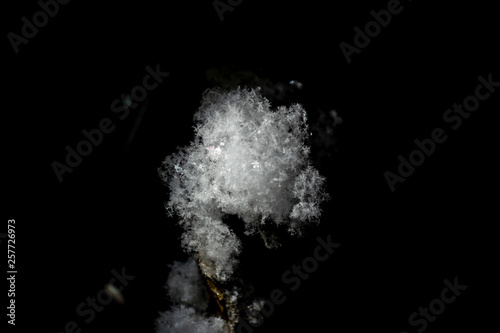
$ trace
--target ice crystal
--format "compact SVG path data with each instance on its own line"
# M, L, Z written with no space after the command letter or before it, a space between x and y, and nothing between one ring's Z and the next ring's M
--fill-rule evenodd
M185 231L182 237L182 244L185 249L195 254L201 263L200 267L205 276L223 282L230 278L238 262L237 256L241 250L241 242L223 221L225 215L237 215L245 224L246 234L253 234L269 223L286 226L290 233L298 233L305 224L318 222L321 212L320 205L327 197L324 188L325 179L309 163L309 148L305 144L309 134L306 113L302 105L280 106L275 111L257 89L238 89L232 91L208 90L204 93L201 105L194 117L195 125L194 140L187 146L166 158L160 171L160 175L169 188L170 194L167 209L176 213L180 219L179 223Z

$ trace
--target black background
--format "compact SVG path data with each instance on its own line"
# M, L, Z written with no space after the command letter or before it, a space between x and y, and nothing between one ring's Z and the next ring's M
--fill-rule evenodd
M17 306L16 331L62 332L67 321L76 321L83 332L126 331L152 332L155 318L169 307L163 287L168 274L168 263L186 258L180 247L181 230L162 208L168 194L156 172L163 158L192 139L192 117L207 86L205 70L222 65L251 70L278 81L298 80L303 83L305 103L324 110L335 109L343 119L336 153L317 167L328 179L328 190L332 198L325 206L321 224L302 239L286 240L279 251L267 250L257 238L245 239L248 251L241 258L242 270L251 276L258 291L264 297L274 288L288 290L280 274L312 254L318 236L330 236L342 246L293 292L286 291L287 301L255 332L304 331L360 332L364 331L417 332L408 323L408 316L440 295L444 279L457 280L469 288L428 327L426 332L484 331L496 323L498 297L494 296L498 248L494 228L497 223L497 123L493 118L498 109L498 90L454 132L442 121L443 112L474 92L479 74L500 81L498 42L499 22L492 4L450 2L438 6L432 1L401 2L404 8L348 65L338 45L342 41L353 44L354 26L362 27L371 20L370 11L385 9L388 1L270 2L245 0L220 22L211 2L165 2L143 1L121 2L73 1L61 7L59 13L15 54L6 36L3 45L5 83L3 87L4 199L3 221L16 218ZM112 101L142 82L146 66L158 65L171 75L148 96L148 106L132 143L126 148L127 140L139 114L138 109L122 122L109 110ZM74 147L82 138L81 130L95 128L103 117L112 119L117 128L60 184L51 167L52 161L64 161L66 144ZM415 147L413 140L428 138L435 127L444 127L449 138L392 194L382 173L397 170L399 155L407 156ZM111 269L122 270L136 277L124 290L125 305L110 304L87 325L74 309L89 296L94 297L112 277ZM39 8L35 0L3 5L4 33L20 33L22 16L30 18Z

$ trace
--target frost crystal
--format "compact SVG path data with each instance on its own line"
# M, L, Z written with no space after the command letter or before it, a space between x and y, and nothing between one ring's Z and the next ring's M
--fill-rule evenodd
M268 101L256 90L238 89L233 91L207 90L204 94L201 106L195 116L195 137L191 144L165 159L160 174L170 191L170 197L166 208L172 210L181 218L179 222L185 230L182 239L183 248L194 253L201 262L200 267L205 276L220 281L228 281L237 265L237 256L241 249L240 239L223 223L224 215L234 214L244 221L247 233L252 234L261 230L262 226L269 223L286 226L290 233L299 232L305 224L318 222L321 212L319 204L328 197L324 190L324 179L309 163L309 148L304 144L309 134L305 109L301 105L282 106L272 111Z
M206 317L196 312L193 308L182 306L176 307L170 311L164 312L157 321L157 333L224 333L228 331L225 328L225 322L221 318L213 317Z

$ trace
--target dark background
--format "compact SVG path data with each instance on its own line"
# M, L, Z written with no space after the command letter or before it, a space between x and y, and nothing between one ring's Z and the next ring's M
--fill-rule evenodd
M128 331L153 332L154 320L169 306L163 287L168 275L168 264L186 258L180 247L181 230L162 208L169 195L156 173L164 157L192 140L192 117L199 104L202 92L210 86L205 70L220 67L251 71L274 82L300 81L304 86L299 99L312 115L335 108L344 121L336 134L337 146L315 166L328 178L328 190L332 198L325 206L321 224L302 239L285 239L281 250L267 250L257 238L242 237L247 250L241 258L242 268L264 298L275 288L288 289L281 281L281 274L313 253L317 237L331 235L341 246L296 292L286 292L287 300L256 332L312 331L359 332L365 331L416 332L408 323L408 316L440 295L444 279L457 280L469 288L428 327L427 332L483 331L496 323L498 297L494 295L498 262L495 226L498 222L497 203L498 123L492 119L498 110L498 90L455 132L443 124L443 112L474 92L479 74L500 81L498 42L498 18L492 4L452 3L437 5L430 1L402 2L404 8L348 65L338 45L342 40L352 45L355 25L361 28L371 19L370 10L386 9L387 1L336 1L332 3L246 0L220 21L211 2L121 2L73 1L61 7L59 13L15 55L6 36L3 45L5 83L3 87L4 199L3 219L16 218L17 304L16 331L62 332L67 321L76 321L83 332ZM148 104L131 145L126 143L140 113L140 107L122 122L109 110L112 101L142 82L146 66L158 65L171 75L148 96ZM415 147L413 140L428 138L435 127L444 127L449 138L392 194L382 174L387 170L396 172L399 155L407 156ZM59 184L50 164L55 160L64 162L66 144L74 147L83 138L81 130L95 128L103 117L112 119L117 128ZM110 304L87 325L74 309L89 296L94 297L112 277L111 269L122 270L136 277L124 290L125 305ZM40 8L34 0L5 5L3 11L4 33L20 33L22 16L30 17Z

